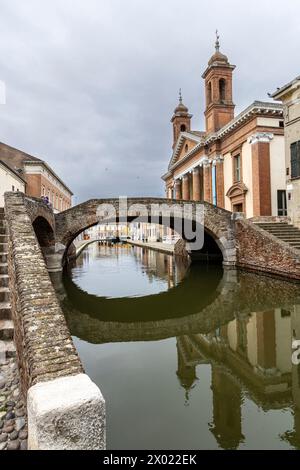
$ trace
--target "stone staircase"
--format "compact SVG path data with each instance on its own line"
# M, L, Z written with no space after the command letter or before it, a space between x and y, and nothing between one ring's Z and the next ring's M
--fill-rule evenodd
M0 207L0 364L10 358L16 355L15 347L13 341L14 330L13 323L11 316L10 294L9 287L8 264L7 260L8 254L8 243L5 218L4 209Z
M296 227L290 224L283 222L276 222L262 223L259 222L255 224L270 233L274 236L283 241L287 243L292 247L300 250L300 230Z

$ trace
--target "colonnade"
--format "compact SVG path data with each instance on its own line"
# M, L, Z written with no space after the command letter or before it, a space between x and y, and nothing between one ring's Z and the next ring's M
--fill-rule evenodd
M222 156L196 166L182 175L175 177L171 185L167 186L167 197L171 199L182 200L207 201L220 207L224 207L224 183L223 160Z

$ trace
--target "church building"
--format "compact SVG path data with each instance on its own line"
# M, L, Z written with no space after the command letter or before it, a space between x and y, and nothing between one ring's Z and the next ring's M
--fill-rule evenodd
M205 112L205 131L192 130L191 123L192 116L184 104L180 92L178 105L175 110L171 121L173 126L173 148L168 170L163 176L166 188L167 198L199 201L203 200L233 212L243 212L247 217L287 215L284 139L283 105L270 102L255 101L239 114L235 116L235 105L233 101L233 74L235 67L220 50L219 37L217 36L215 50L202 76L204 80L206 105Z

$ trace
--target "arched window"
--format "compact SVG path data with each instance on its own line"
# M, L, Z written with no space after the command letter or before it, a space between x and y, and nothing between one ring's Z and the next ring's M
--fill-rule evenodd
M207 88L207 100L208 104L211 103L212 99L212 89L211 82L209 82Z
M185 147L185 151L187 154L188 150L188 144L186 144Z
M186 131L186 127L183 123L180 128L181 133L182 132L185 132Z
M226 83L225 79L221 78L219 81L219 97L220 101L224 101L226 98Z

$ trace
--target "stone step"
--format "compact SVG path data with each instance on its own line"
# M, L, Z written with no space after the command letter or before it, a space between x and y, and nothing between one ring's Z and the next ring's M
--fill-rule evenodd
M4 253L6 252L7 254L8 248L8 244L6 243L1 243L0 241L0 253Z
M277 227L267 228L263 227L264 229L269 231L288 232L300 232L300 230L297 228L291 227L281 228Z
M8 274L3 274L5 275L0 275L0 287L8 287L9 285L9 278Z
M0 340L5 340L3 341L12 340L14 335L14 330L13 321L11 320L0 320Z
M283 238L290 239L300 239L300 235L296 234L298 235L288 234L274 234L270 232L269 233L278 238L283 239Z
M292 229L299 230L299 227L293 225L285 224L258 224L258 226L263 227L269 229Z
M294 227L293 225L286 223L258 223L256 224L262 227Z
M269 229L263 228L263 230L265 230L271 233L296 233L300 234L300 231L297 229ZM262 228L261 226L260 228Z
M8 267L7 263L0 263L0 274L8 274Z
M3 363L5 363L8 359L17 357L16 356L16 349L13 341L11 340L5 340L7 341L0 340L0 364Z
M0 253L0 263L7 263L8 255L8 253Z
M9 287L7 286L3 287L0 287L0 309L1 307L1 302L9 302L10 300L10 294Z
M11 318L11 305L9 301L2 301L4 302L0 302L0 320L10 320Z

